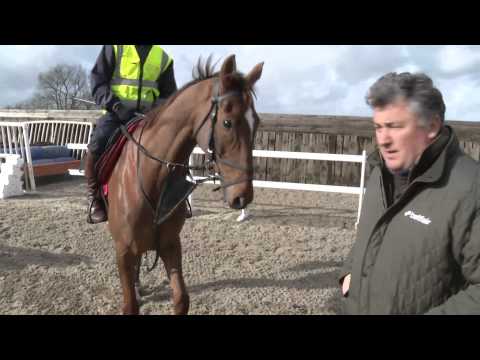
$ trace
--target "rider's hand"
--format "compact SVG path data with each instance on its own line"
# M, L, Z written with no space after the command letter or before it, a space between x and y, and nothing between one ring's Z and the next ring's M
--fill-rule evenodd
M349 274L344 277L342 285L342 295L346 297L348 294L349 289L350 285L351 278L351 274Z
M128 108L120 102L118 102L113 105L112 109L113 111L121 122L124 123L128 122L134 115L134 110Z

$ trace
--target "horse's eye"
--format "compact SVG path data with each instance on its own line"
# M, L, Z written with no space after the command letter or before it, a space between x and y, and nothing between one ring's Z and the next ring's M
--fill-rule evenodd
M224 120L223 122L223 126L228 129L230 129L232 126L232 122L229 120Z

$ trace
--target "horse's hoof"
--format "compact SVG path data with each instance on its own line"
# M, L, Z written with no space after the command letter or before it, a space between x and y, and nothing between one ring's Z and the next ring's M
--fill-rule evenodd
M189 295L187 294L183 296L179 299L180 300L174 301L174 315L187 315L189 310L190 300Z

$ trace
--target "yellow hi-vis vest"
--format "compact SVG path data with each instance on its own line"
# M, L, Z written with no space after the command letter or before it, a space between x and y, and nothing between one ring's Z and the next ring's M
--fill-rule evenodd
M148 55L142 69L140 66L140 58L134 45L113 45L116 60L116 64L112 81L111 82L111 88L114 93L122 102L126 106L137 109L137 103L140 95L140 111L151 108L152 104L160 95L158 88L157 81L161 75L168 67L172 63L172 59L159 45L153 45Z

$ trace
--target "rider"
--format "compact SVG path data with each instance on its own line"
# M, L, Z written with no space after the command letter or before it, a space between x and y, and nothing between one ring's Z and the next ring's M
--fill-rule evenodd
M125 124L134 117L136 113L144 113L163 102L177 90L174 74L173 60L159 45L104 45L91 72L91 84L92 94L96 104L104 108L106 113L98 120L89 144L85 164L85 174L87 181L87 196L89 205L88 210L87 222L93 224L107 221L106 211L100 197L95 164L105 149L109 138L121 124Z

